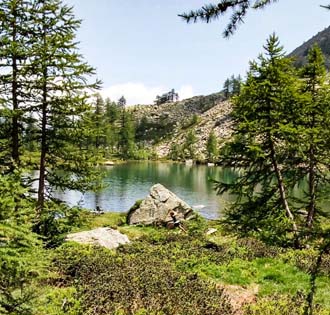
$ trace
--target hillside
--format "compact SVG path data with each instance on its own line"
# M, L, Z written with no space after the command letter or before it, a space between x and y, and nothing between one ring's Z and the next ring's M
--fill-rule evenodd
M231 120L229 116L231 108L230 104L220 92L206 96L197 96L192 98L177 102L158 105L141 105L132 107L131 110L137 122L137 140L148 146L152 146L160 158L168 156L172 142L180 145L185 141L185 137L190 130L193 130L197 138L196 149L197 156L203 159L205 155L206 142L211 131L213 130L220 141L229 137L231 133Z
M222 93L215 93L207 96L197 96L186 100L158 105L137 105L130 108L136 122L137 128L136 132L137 142L154 150L157 154L159 158L167 157L170 151L171 145L175 144L182 145L184 142L187 134L192 130L197 138L196 149L196 155L198 159L205 159L206 143L211 131L215 133L220 142L230 137L232 122L230 118L231 105ZM314 44L318 44L325 56L326 64L327 68L330 69L330 26L320 32L291 52L288 56L296 59L295 65L299 67L306 63L308 51Z
M327 69L330 69L330 25L329 27L320 32L307 41L305 42L294 50L287 56L291 57L295 57L296 61L295 63L297 67L299 67L306 63L307 59L308 50L315 44L319 45L322 51L325 56L325 61Z

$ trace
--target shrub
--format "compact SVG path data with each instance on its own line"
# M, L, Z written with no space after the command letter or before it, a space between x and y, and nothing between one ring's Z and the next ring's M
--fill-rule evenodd
M254 304L249 305L245 308L244 315L300 315L304 314L305 301L306 297L303 295L298 293L296 296L288 297L289 296L274 295L269 297L265 297L260 299ZM318 305L313 311L313 315L325 315L329 314L328 311L321 308Z
M193 274L181 273L175 271L170 263L161 259L154 254L146 253L142 255L126 255L122 257L110 255L103 251L97 251L84 262L79 271L79 277L81 285L81 302L84 314L160 314L185 314L190 315L206 314L210 315L214 314L233 314L231 306L222 290Z

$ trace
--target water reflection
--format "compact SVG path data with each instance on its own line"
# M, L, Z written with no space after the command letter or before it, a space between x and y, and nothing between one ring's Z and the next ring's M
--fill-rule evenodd
M204 216L208 218L215 218L219 217L227 201L233 201L233 197L226 194L217 197L214 186L210 179L220 179L226 181L230 181L235 175L231 170L223 170L218 167L196 166L192 166L176 163L142 162L132 162L104 168L105 176L104 181L107 186L101 191L96 193L90 192L83 195L76 191L72 191L58 192L56 196L71 205L78 205L91 209L95 209L98 205L102 210L109 211L115 211L119 212L126 211L133 205L136 200L144 198L148 193L151 186L157 183L162 184L188 203L193 206Z

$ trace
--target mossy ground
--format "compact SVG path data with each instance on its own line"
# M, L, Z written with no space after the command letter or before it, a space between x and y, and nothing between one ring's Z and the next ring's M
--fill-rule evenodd
M310 268L315 262L317 253L312 249L300 250L286 249L267 245L255 239L238 239L223 232L220 222L201 219L187 223L188 234L178 229L168 230L163 228L127 226L125 214L117 213L107 213L102 215L87 214L86 225L81 229L89 229L104 226L108 226L128 235L132 242L113 251L71 243L67 243L56 249L49 252L49 277L40 284L40 289L43 293L40 298L40 314L105 314L110 311L114 314L188 314L205 314L206 309L210 308L209 314L217 314L221 308L222 314L235 314L235 309L231 309L225 296L226 292L216 289L234 285L253 292L255 298L250 306L241 306L241 314L253 315L262 314L303 314L306 296L310 288ZM315 314L330 314L330 304L328 296L330 291L330 256L325 255L318 278L315 299L317 306ZM190 302L184 304L184 310L172 308L170 301L178 298L180 290L185 290ZM210 226L218 229L217 233L207 236L205 233ZM218 295L219 305L214 305ZM202 289L196 292L196 284ZM107 299L105 292L112 297ZM163 300L158 298L163 295Z

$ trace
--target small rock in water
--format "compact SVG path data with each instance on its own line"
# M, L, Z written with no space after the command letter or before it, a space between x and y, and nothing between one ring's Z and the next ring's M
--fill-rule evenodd
M115 163L113 161L107 160L109 161L105 161L103 164L107 166L113 166Z

